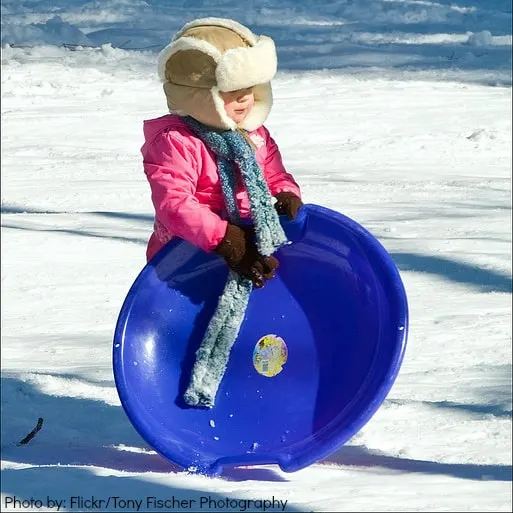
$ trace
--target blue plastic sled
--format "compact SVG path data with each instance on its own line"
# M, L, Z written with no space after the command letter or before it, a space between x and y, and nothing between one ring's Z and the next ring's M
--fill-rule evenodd
M234 466L277 463L286 473L296 471L326 457L355 435L377 410L386 397L400 368L406 343L408 327L407 299L399 273L390 256L377 239L356 222L334 211L313 205L303 207L295 221L281 220L286 233L293 243L276 253L281 263L276 278L252 293L245 318L212 409L189 408L183 403L182 394L187 386L196 351L225 284L228 269L221 257L206 253L180 239L172 240L143 269L131 288L121 309L114 336L113 366L116 385L124 411L140 435L160 454L183 468L211 475L218 475L224 466Z

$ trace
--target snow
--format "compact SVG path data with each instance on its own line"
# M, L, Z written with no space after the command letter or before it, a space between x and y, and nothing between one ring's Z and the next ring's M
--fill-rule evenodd
M227 500L287 501L284 511L512 511L511 328L511 3L501 0L416 1L410 0L212 2L202 1L74 0L2 1L2 510L53 511L47 500L62 501L60 511L83 511L91 497L109 502L88 504L96 511L131 511L138 510L241 511L247 503L223 503ZM365 226L387 247L402 273L410 306L410 331L405 359L394 387L374 417L350 442L325 460L290 475L273 466L227 469L220 478L212 479L182 471L153 452L132 427L120 406L111 370L112 335L119 310L129 288L145 261L145 245L152 228L152 205L141 165L142 121L165 113L165 100L156 73L156 53L186 20L209 15L233 17L276 39L281 67L274 84L275 103L268 125L307 200L342 212ZM43 428L29 444L20 447L16 444L33 429L39 416L44 418ZM246 510L263 511L263 503L254 503ZM155 504L149 498L186 502ZM282 511L277 503L267 511ZM209 497L217 503L199 503Z

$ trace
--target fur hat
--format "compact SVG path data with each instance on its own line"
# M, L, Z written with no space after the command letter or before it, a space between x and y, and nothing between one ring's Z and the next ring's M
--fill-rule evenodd
M257 36L246 27L233 20L220 18L203 18L187 23L174 37L171 43L160 52L158 60L158 73L164 88L170 112L182 115L188 115L209 126L221 129L232 129L241 128L251 131L262 125L269 114L272 104L272 92L270 83L277 70L277 59L275 46L273 40L266 36ZM220 93L252 87L255 99L255 104L244 121L238 126L227 114Z

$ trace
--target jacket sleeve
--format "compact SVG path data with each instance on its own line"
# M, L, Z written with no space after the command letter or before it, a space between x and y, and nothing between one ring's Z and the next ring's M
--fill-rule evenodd
M301 192L299 186L294 179L292 175L287 172L283 164L281 154L276 143L266 128L262 127L264 131L264 136L267 152L264 167L264 172L270 191L273 196L281 192L291 192L301 198Z
M227 221L223 220L206 205L199 202L195 194L200 173L200 169L192 149L180 134L163 133L149 145L144 154L144 170L150 185L152 199L157 217L171 233L206 251L211 251L220 243L226 233Z

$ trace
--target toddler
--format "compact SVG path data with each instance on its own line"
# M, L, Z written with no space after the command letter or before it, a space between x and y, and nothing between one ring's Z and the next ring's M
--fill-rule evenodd
M179 237L208 252L214 252L224 258L232 271L251 280L254 286L261 287L272 277L279 263L273 255L261 255L255 243L254 231L244 219L252 219L247 191L239 175L235 184L235 203L242 222L237 223L229 216L219 172L219 159L202 137L198 136L198 127L206 133L213 130L219 132L238 131L250 145L271 195L276 199L275 207L278 213L293 220L302 205L300 187L284 167L278 147L264 125L272 105L271 81L277 71L277 56L272 38L256 35L246 27L233 20L217 18L204 18L187 23L159 55L158 72L163 85L170 114L144 122L145 143L142 148L144 170L150 185L155 212L154 230L148 243L146 255L148 261L173 237Z

